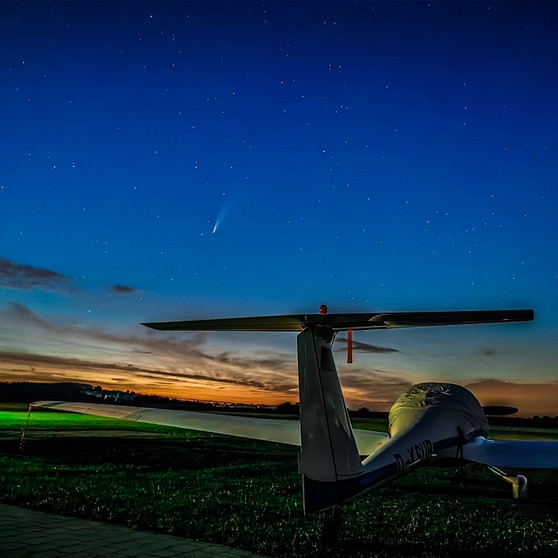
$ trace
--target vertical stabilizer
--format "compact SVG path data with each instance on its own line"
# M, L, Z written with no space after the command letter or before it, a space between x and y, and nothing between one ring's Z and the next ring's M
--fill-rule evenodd
M334 506L340 503L337 493L337 482L354 477L362 473L362 466L347 411L332 353L332 345L335 333L328 327L308 327L300 333L297 340L298 344L299 386L300 391L301 463L301 472L303 476L305 512L309 513Z

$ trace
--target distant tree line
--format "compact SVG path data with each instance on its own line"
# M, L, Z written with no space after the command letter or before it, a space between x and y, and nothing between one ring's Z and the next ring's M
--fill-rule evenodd
M239 411L243 412L272 413L295 416L299 416L299 403L284 402L276 406L263 405L229 404L195 401L188 401L155 395L148 395L136 393L132 391L108 390L101 387L87 384L67 382L55 383L21 382L0 382L0 403L29 403L42 400L63 401L72 401L90 403L102 403L144 407L152 407L181 410L232 412ZM528 418L501 416L488 416L489 423L494 426L532 427L543 428L558 428L558 417L538 416ZM355 411L348 411L351 418L382 420L387 420L388 413L371 411L364 406Z
M93 386L75 383L46 383L24 382L2 382L0 385L0 402L7 402L30 403L34 401L44 400L63 401L71 401L90 402L97 399L86 395L87 391L94 389Z
M156 395L146 395L132 391L110 390L88 384L68 382L52 383L30 382L0 382L0 403L30 403L36 401L69 401L89 403L115 404L139 407L152 407L168 409L198 411L216 411L269 412L275 412L285 414L298 414L298 404L285 403L278 406L238 404L228 404L198 401L188 401Z

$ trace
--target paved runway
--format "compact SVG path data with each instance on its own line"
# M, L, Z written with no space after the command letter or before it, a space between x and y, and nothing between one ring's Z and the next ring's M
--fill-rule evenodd
M98 558L166 558L184 556L188 558L257 558L257 555L250 552L217 545L193 541L179 537L152 532L132 530L124 526L55 515L19 507L0 504L0 557L5 558L25 558L30 557L53 558L63 557Z

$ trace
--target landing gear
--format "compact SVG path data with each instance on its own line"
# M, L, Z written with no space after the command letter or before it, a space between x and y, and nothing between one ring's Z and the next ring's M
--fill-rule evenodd
M512 490L513 498L519 500L527 499L528 495L528 491L527 486L528 482L526 477L522 475L512 476L513 475L508 475L504 472L496 467L489 467L489 470L496 474L512 485Z
M467 480L465 476L464 467L466 463L463 457L463 447L465 440L462 428L457 425L458 443L456 449L456 457L455 455L457 461L456 472L460 480L461 485L464 487L467 485Z

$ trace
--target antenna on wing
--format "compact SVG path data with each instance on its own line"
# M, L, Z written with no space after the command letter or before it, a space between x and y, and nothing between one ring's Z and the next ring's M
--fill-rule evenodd
M352 353L353 355L352 333L352 329L349 328L347 331L347 363L353 363ZM323 304L319 306L319 315L327 315L328 311L327 305Z
M353 362L352 355L353 351L352 334L352 329L348 329L347 332L347 363L349 364Z

